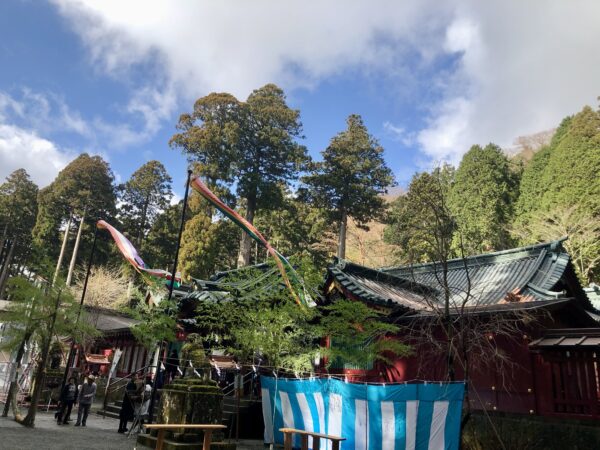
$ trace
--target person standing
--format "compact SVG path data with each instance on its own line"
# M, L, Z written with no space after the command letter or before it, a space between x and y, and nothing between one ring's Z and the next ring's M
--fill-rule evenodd
M81 426L85 427L87 418L96 393L97 386L95 382L95 377L90 374L87 378L87 383L85 383L81 386L78 397L78 404L79 402L77 421L74 426Z
M70 377L67 385L65 385L61 393L60 400L60 408L58 414L58 418L57 423L58 425L70 423L70 416L72 409L73 405L77 399L78 390L75 377Z
M151 401L152 389L153 383L152 379L148 377L145 382L143 392L142 399L142 403L139 414L140 420L140 431L144 424L144 421L148 419L149 413L149 408Z
M144 421L148 418L148 414L150 410L150 400L152 396L152 378L146 378L146 380L142 386L138 391L139 398L141 402L138 405L136 409L137 421L136 423L138 427L138 433L142 431L142 427L144 426Z
M176 375L178 370L179 362L179 357L176 349L172 349L170 356L167 359L165 366L166 371L167 375L167 382L172 382Z
M128 422L134 419L135 405L135 400L137 389L138 389L135 381L132 377L126 386L125 392L123 398L121 409L119 415L119 420L120 418L118 433L124 433L128 431L127 426Z

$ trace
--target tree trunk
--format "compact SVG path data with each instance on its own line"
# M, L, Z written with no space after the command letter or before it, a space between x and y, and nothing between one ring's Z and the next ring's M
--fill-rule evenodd
M140 225L137 236L136 243L139 251L141 249L141 245L144 237L144 232L146 224L147 218L146 216L150 200L148 195L145 201L144 205L142 209L140 221Z
M72 215L70 213L65 232L61 249L57 263L56 269L53 277L52 286L55 284L58 277L65 251L71 224L72 219Z
M34 427L35 418L39 401L42 393L43 385L46 375L46 366L48 361L50 346L54 332L55 324L60 303L61 291L59 291L57 297L51 321L50 327L41 352L41 359L39 363L38 369L36 372L34 389L29 409L26 417L20 422L25 426L30 427Z
M6 240L0 248L0 270L2 270L4 263L6 255L10 246L8 240Z
M2 259L3 257L2 252L7 239L8 226L8 222L7 224L5 224L1 240L0 241L0 266L2 263Z
M83 227L85 220L86 212L85 210L81 218L76 238L70 263L66 281L66 285L70 287L71 283L77 257Z
M242 235L240 241L240 248L238 256L238 262L237 264L238 268L246 266L250 264L251 256L251 247L252 239L246 232L242 232ZM245 218L251 225L253 222L256 209L256 195L252 195L247 197L247 201L246 214Z
M338 242L338 246L337 257L340 259L345 259L346 253L346 243L347 227L347 223L348 217L346 211L342 211L342 216L340 222Z
M15 364L14 379L12 379L10 384L6 402L3 409L2 417L7 417L11 404L13 401L13 411L16 421L22 420L16 406L16 398L18 383L18 377L21 366L22 359L25 351L25 346L30 339L33 331L30 328L25 334L17 351L14 364Z
M0 297L1 299L5 288L6 282L8 278L10 266L13 258L17 240L16 238L12 241L10 249L6 258L0 274Z

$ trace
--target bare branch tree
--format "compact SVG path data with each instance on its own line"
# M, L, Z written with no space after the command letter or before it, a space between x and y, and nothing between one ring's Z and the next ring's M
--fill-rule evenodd
M500 375L502 385L506 390L510 381L506 375L511 373L516 364L505 350L510 343L522 342L523 330L539 317L537 311L521 304L518 308L513 304L524 300L515 292L495 292L496 287L491 280L473 276L472 271L478 271L476 260L466 259L462 234L446 202L447 187L441 169L427 175L423 184L417 186L410 203L399 213L407 216L397 218L400 230L407 235L401 241L410 243L404 247L410 251L404 256L411 262L409 276L419 294L412 314L398 316L396 320L405 323L408 329L409 344L415 348L420 372L427 367L429 375L432 367L440 367L440 363L445 359L445 373L440 375L448 380L454 380L456 369L460 369L467 384L471 381L474 371L492 371ZM423 252L433 262L426 276L412 264L422 262ZM449 260L457 256L459 261L452 261L452 271L459 265L462 272L459 280L450 275ZM466 410L463 426L470 415L469 389L466 389ZM488 304L490 293L497 297L497 304ZM415 262L410 248L417 248L419 253ZM423 289L424 285L434 289Z
M129 299L127 295L129 283L129 278L124 274L123 269L104 266L96 266L90 276L86 292L85 305L94 308L98 308L117 309L128 304ZM75 297L80 298L83 287L84 277L85 274L80 274L78 281L73 290Z
M552 208L551 212L543 212L533 216L526 226L511 230L512 234L527 243L534 243L552 240L559 236L567 236L568 240L562 244L570 255L578 273L584 283L592 282L594 272L600 264L600 220L589 211L582 208L577 205Z

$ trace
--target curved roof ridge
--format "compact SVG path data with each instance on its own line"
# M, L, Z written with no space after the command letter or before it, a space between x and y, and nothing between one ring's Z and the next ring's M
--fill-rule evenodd
M333 265L329 266L328 271L335 271L341 274L347 271L354 272L358 272L361 274L368 274L377 277L376 279L389 282L399 287L413 291L415 293L436 293L439 291L431 286L424 284L413 279L409 279L374 268L368 267L342 259L335 257Z
M546 249L553 252L562 247L562 243L569 238L566 235L558 239L541 243L499 251L467 256L463 258L454 258L447 261L448 264L462 263L464 261L470 261L493 260L495 257L509 255L517 253L529 252ZM440 263L440 261L433 261L424 263L382 267L377 270L387 273L390 271L398 270L413 269L433 266Z

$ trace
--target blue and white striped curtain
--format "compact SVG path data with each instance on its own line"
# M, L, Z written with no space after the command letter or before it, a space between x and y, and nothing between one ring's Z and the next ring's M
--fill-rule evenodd
M292 380L261 377L263 414L265 424L264 443L283 444L283 435L278 429L285 427L317 432L344 437L341 448L347 450L458 450L462 403L464 392L464 383L415 383L396 385L370 385L344 382L332 379ZM299 437L295 437L294 446L300 447Z

